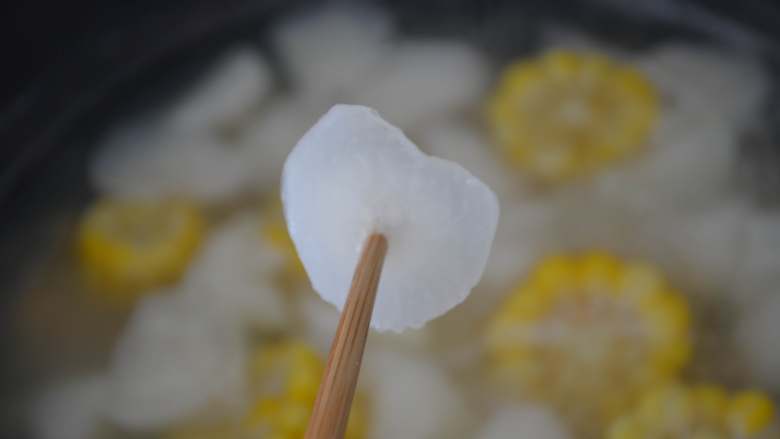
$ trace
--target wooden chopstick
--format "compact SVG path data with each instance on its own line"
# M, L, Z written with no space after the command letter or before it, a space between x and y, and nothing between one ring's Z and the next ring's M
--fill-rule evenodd
M318 392L305 436L306 439L342 439L346 429L351 406L359 374L377 289L387 249L387 240L382 234L372 234L366 239L362 253L355 270L350 289L329 354L324 374Z

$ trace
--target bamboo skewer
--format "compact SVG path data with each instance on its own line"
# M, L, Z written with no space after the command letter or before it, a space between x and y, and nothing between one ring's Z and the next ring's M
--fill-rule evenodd
M352 282L331 347L323 377L305 435L305 439L343 439L358 378L378 285L387 249L387 240L382 234L372 234L367 238L360 258L356 267Z

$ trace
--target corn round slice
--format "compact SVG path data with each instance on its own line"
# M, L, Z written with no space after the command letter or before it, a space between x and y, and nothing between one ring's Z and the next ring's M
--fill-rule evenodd
M86 213L80 225L79 248L81 261L90 284L109 295L125 299L133 297L143 290L175 281L179 278L202 241L206 222L198 210L185 202L175 201L132 201L104 200L97 203Z
M543 261L533 270L528 279L515 290L490 320L486 339L491 373L497 381L520 396L550 403L567 415L578 428L589 430L601 427L646 389L673 378L687 361L690 349L689 314L686 302L680 295L670 290L661 275L651 267L638 263L625 262L605 253L593 252L576 256L553 256Z
M251 361L250 370L252 393L258 396L244 421L246 430L268 437L283 439L294 439L303 438L324 370L323 361L315 351L305 344L295 341L283 341L265 346L256 352ZM367 425L366 403L364 399L359 393L353 402L353 406L349 419L345 439L360 439L366 437Z
M546 184L555 183L587 173L636 152L645 144L658 113L658 97L652 84L635 69L615 62L603 56L565 51L552 51L532 60L518 62L506 68L488 105L488 123L497 143L511 161L534 181Z
M780 438L774 404L765 394L755 391L742 391L730 396L722 387L708 385L688 386L673 384L648 392L642 399L635 410L618 418L613 422L606 435L607 439L693 438L724 439L773 439Z

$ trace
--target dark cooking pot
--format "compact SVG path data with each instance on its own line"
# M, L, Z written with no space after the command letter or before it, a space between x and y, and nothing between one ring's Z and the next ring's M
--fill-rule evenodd
M97 137L114 122L134 112L149 108L170 96L209 59L237 40L253 42L265 50L264 37L268 24L294 9L312 7L314 2L271 0L180 1L131 3L115 1L89 2L58 2L37 0L20 5L5 17L11 36L3 39L14 47L4 52L3 78L0 107L0 212L0 271L3 336L0 390L0 431L3 437L25 437L23 413L25 392L43 377L25 358L24 349L15 341L13 304L22 290L29 266L43 255L68 245L65 232L72 226L75 215L92 196L87 184L85 164ZM470 37L500 58L525 52L542 22L556 20L588 29L626 47L642 47L668 38L713 39L738 48L751 46L773 71L777 65L780 40L780 8L769 1L711 2L656 1L639 3L617 0L569 1L435 1L403 0L383 3L398 16L402 31L417 34L455 34ZM744 141L749 163L745 178L760 199L772 203L780 178L780 155L770 123L756 124L758 128ZM777 120L774 101L765 113L769 121ZM68 367L69 358L54 358L62 368Z

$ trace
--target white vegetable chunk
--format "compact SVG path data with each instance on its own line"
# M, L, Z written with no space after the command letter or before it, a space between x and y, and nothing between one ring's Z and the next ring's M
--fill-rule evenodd
M159 429L208 409L210 413L218 412L220 407L227 411L241 403L245 386L245 347L240 332L232 325L205 318L198 304L182 295L173 293L147 297L137 308L115 348L108 384L111 398L107 406L108 416L117 424L130 430L145 431Z
M282 328L289 318L281 294L271 283L272 276L284 263L284 257L263 241L259 214L239 213L213 232L196 259L187 272L181 294L196 302L209 321L231 323L240 328L245 327L272 330Z
M220 59L204 76L201 80L188 90L186 94L171 108L168 120L176 129L196 130L200 131L217 128L236 122L256 107L272 90L272 73L269 65L260 55L250 48L242 47L233 50Z
M546 439L567 439L572 437L565 427L564 423L551 411L542 406L537 406L529 404L505 407L494 414L476 437L480 439L508 439L523 438Z
M705 46L694 46L677 43L662 46L639 58L636 64L662 92L672 110L685 117L679 121L683 124L688 124L697 118L717 118L738 124L749 122L768 94L769 82L760 64L756 59L733 52L729 52Z
M367 8L350 8L335 7L324 9L314 14L306 14L293 17L279 26L273 33L273 38L287 66L294 85L304 93L330 97L347 91L360 78L370 72L385 53L392 27L388 16L378 10Z
M559 249L561 245L558 238L559 229L555 227L555 220L561 216L560 208L552 203L528 202L511 202L504 204L501 213L495 241L484 276L484 280L496 294L504 294L506 290L522 279L528 270L539 258L545 254Z
M390 122L404 129L414 128L434 118L480 103L489 80L488 67L487 63L476 49L464 43L437 41L415 41L402 44L389 53L374 74L361 84L353 98L354 103L374 107Z
M389 246L379 286L371 325L376 329L398 331L411 327L419 327L463 301L478 282L484 270L495 232L499 213L498 200L490 188L455 163L425 155L398 129L385 122L376 112L366 107L337 105L322 117L301 139L286 161L282 178L282 195L289 231L315 290L327 301L342 308L364 240L372 233L382 233L387 237Z
M34 403L32 410L33 436L37 439L81 439L94 437L99 427L99 422L103 416L103 408L107 399L107 395L105 391L105 378L98 376L93 376L74 380L63 383L49 390Z
M739 303L750 304L760 298L777 294L777 287L780 283L780 233L780 211L772 210L767 211L755 209L751 211L746 221L746 225L743 254L741 254L737 269L736 294Z
M253 167L240 154L210 134L172 130L152 124L139 123L125 127L121 127L113 133L98 153L91 167L91 178L93 183L102 194L117 197L140 197L154 199L181 196L208 203L218 202L236 195L246 188L252 176Z
M321 114L331 106L325 100L317 99L310 99L306 96L295 95L276 100L269 104L266 108L256 119L249 122L242 135L241 144L243 160L252 165L252 179L257 189L264 191L277 188L280 180L282 167L286 158L296 143Z
M747 361L753 376L759 385L768 387L774 391L780 390L780 350L778 346L778 334L780 330L780 292L776 286L771 292L761 300L757 300L744 314L737 325L737 337L740 348Z
M457 121L449 121L431 125L422 130L419 137L421 143L428 153L441 158L459 163L481 180L490 186L499 196L503 200L511 193L513 177L509 171L500 163L497 155L487 139L485 139L479 131Z
M442 438L459 437L463 427L470 421L470 415L460 390L444 371L423 354L419 354L383 347L375 344L367 347L359 385L371 397L372 411L378 415L373 418L368 437L379 439L418 438Z

